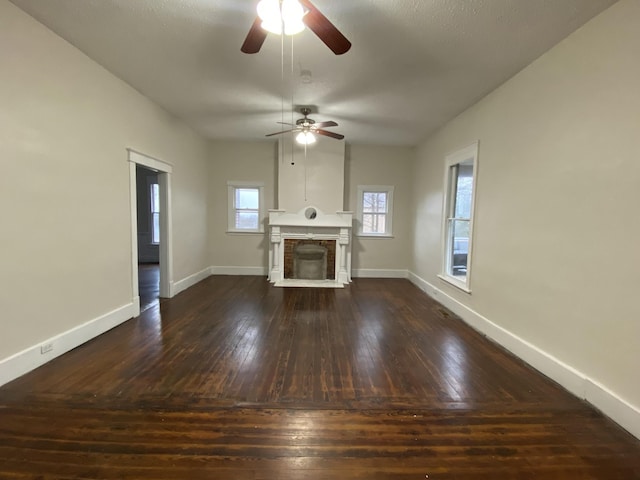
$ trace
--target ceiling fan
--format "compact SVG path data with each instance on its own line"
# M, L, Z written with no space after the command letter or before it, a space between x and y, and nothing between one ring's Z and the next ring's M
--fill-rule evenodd
M308 107L301 107L300 112L303 116L303 118L298 119L295 124L281 122L277 122L283 125L288 125L295 128L265 135L268 137L291 132L299 132L296 138L297 143L307 144L314 143L315 139L314 134L325 136L339 140L344 139L344 135L332 132L324 129L326 127L334 127L339 125L335 121L316 122L307 116L313 111Z
M241 48L244 53L251 54L259 52L267 36L268 30L279 34L282 29L282 22L285 21L285 34L296 33L307 27L312 31L337 55L345 54L351 47L351 42L308 0L262 0L258 6L259 15L252 25ZM268 28L274 23L263 17L265 8L260 9L262 4L274 9L278 17L274 29ZM299 16L294 21L296 29L288 33L285 15L291 9L297 11ZM302 28L297 28L298 24Z

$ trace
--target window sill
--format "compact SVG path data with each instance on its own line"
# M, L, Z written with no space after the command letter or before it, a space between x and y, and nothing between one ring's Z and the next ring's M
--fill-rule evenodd
M226 232L227 234L236 235L264 235L265 231L263 230L258 231L240 230L227 230Z
M443 281L447 283L468 294L471 294L472 292L467 285L467 284L460 281L453 277L445 275L440 274L436 276Z
M376 234L360 233L356 233L355 236L358 237L362 238L379 239L390 239L394 238L394 234Z

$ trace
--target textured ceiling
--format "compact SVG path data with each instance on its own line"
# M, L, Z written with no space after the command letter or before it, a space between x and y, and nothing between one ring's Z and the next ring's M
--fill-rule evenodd
M309 30L289 40L270 34L258 55L241 54L240 47L255 16L256 0L10 0L119 77L211 139L264 139L264 134L278 131L284 104L286 121L292 120L291 105L317 104L318 113L311 116L318 121L333 119L341 125L331 130L345 134L347 142L372 144L415 145L447 121L483 97L616 0L313 0L314 4L348 37L354 46L346 55L336 56ZM312 83L301 82L300 70L312 71Z

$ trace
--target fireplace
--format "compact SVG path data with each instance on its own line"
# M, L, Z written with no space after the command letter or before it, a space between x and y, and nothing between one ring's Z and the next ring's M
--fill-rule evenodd
M351 281L351 242L352 212L338 212L332 215L326 215L315 207L308 207L297 213L289 213L279 210L271 210L269 219L270 239L269 266L269 280L277 286L298 286L341 287Z

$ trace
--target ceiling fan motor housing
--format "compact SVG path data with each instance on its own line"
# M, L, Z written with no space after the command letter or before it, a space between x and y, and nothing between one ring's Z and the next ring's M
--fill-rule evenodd
M316 123L315 122L315 121L306 117L304 118L299 119L296 121L296 125L301 126L310 126Z
M300 107L300 113L305 117L300 119L296 120L296 125L307 129L312 126L315 122L314 120L307 117L311 112L312 114L312 108L310 107Z

